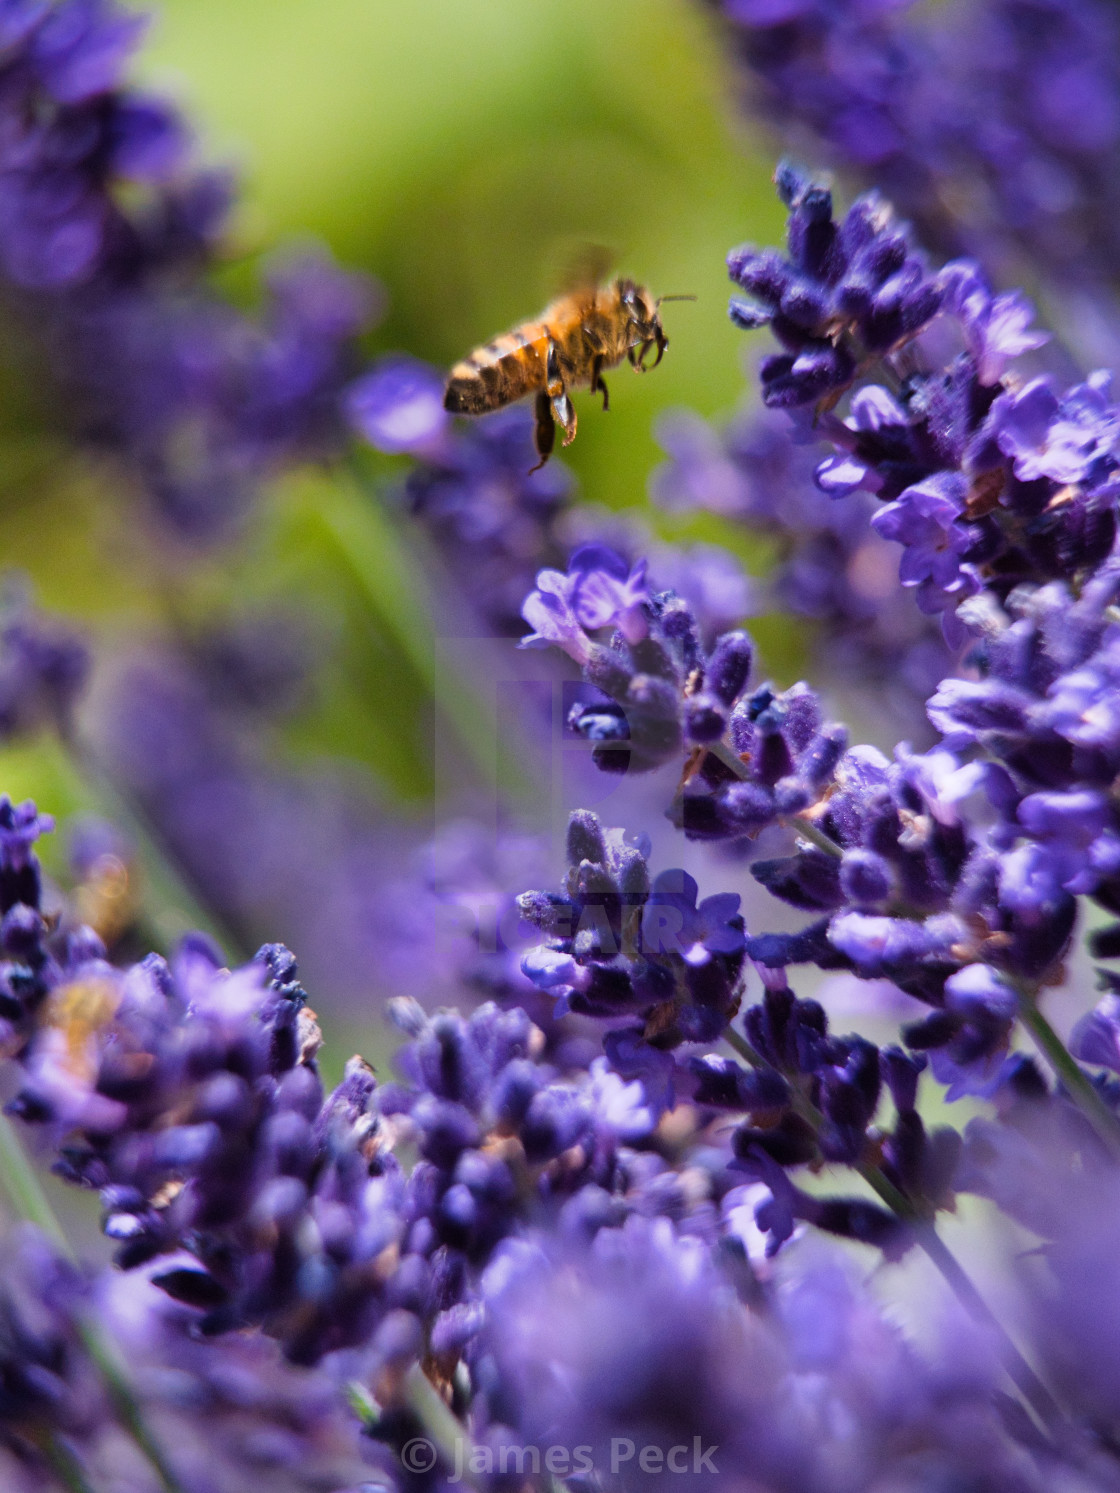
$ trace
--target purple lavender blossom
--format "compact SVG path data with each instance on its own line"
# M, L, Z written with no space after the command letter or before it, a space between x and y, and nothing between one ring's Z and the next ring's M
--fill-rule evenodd
M282 465L338 450L346 434L340 400L356 369L351 339L370 314L370 299L357 282L320 259L280 264L269 276L269 307L261 319L240 314L208 288L204 278L220 244L232 195L226 174L201 169L190 160L190 131L173 107L130 88L122 77L148 20L104 0L66 0L54 6L16 5L6 33L0 157L0 273L21 327L41 350L54 382L61 422L80 440L106 450L125 463L159 515L191 539L213 538L236 524L262 484Z
M351 339L368 319L374 299L358 277L343 274L322 253L278 258L268 275L266 306L261 317L250 320L202 289L192 298L114 285L57 310L51 327L58 383L79 436L135 468L159 514L187 539L204 540L227 533L241 521L262 483L286 464L321 458L340 448L349 435L342 409L343 392L355 371ZM189 428L194 438L186 444L182 433Z
M856 349L881 354L915 335L938 311L944 294L912 252L904 230L894 224L889 206L871 195L857 201L841 224L833 223L831 194L788 164L779 167L776 177L779 194L789 209L789 259L747 246L732 251L727 260L731 278L748 293L749 301L733 298L730 309L733 322L749 331L768 324L785 351L765 359L760 368L764 404L787 409L817 402L846 388L856 373Z
M955 265L947 266L941 277L945 292L944 305L951 306L960 321L968 349L975 361L981 386L998 384L1010 364L1023 355L1045 345L1049 334L1031 327L1035 308L1017 291L993 296L983 275L967 261L958 261Z
M1080 1019L1071 1034L1069 1044L1071 1053L1083 1062L1105 1067L1120 1073L1120 997L1110 991L1098 1003L1095 1008Z
M534 632L521 640L524 647L559 645L578 663L586 663L592 656L587 634L611 626L617 627L627 644L639 644L649 632L643 606L649 595L645 582L646 561L641 561L631 569L619 555L601 545L587 545L577 550L570 558L567 575L546 569L537 575L537 590L526 599L521 612Z
M900 575L926 614L942 613L946 639L957 647L967 635L960 604L990 584L1002 600L1016 584L1044 582L1086 572L1105 558L1115 537L1116 416L1103 374L1060 395L1044 379L1013 388L1011 368L994 384L988 382L1016 348L1027 349L1023 306L999 306L974 266L955 262L934 275L915 259L905 279L917 314L890 340L876 339L854 319L846 334L863 348L858 367L829 390L829 408L819 407L817 427L839 453L821 466L817 479L841 499L859 487L887 504L873 522L880 532L904 544ZM857 201L842 222L833 222L830 196L800 176L790 191L788 175L779 167L778 188L790 206L790 254L787 262L772 251L732 256L732 277L760 275L764 263L777 285L802 274L803 240L812 221L823 245L855 232L850 224L878 223L878 198ZM858 380L848 421L837 417L830 405ZM901 400L869 382L878 364L882 376L902 382ZM967 351L946 358L942 335L954 325ZM834 277L847 262L842 246L823 272ZM789 342L780 318L775 327L780 341ZM801 402L819 402L824 391L814 391ZM995 340L977 339L982 323ZM821 316L841 314L822 303Z
M568 576L549 570L538 573L538 587L524 603L524 616L536 630L521 646L558 646L582 667L585 682L594 688L595 699L579 701L569 713L568 728L596 743L595 763L615 772L650 770L676 751L682 738L701 745L724 734L730 714L746 685L753 659L753 647L745 634L737 630L718 636L709 651L702 647L698 621L681 598L669 590L652 596L645 585L645 561L629 569L621 558L599 546L586 546L573 557ZM618 626L608 646L593 640L585 629L612 622Z
M810 151L887 194L917 225L925 242L947 256L971 255L1001 278L1022 278L1023 263L1042 281L1047 303L1061 310L1059 332L1075 347L1088 348L1092 360L1115 350L1116 185L1111 165L1120 126L1115 17L1099 0L990 0L933 10L907 4L739 4L737 0L714 0L741 73L745 106L771 123L785 142ZM992 333L1013 345L1021 330L1017 307L1008 300L990 324Z
M640 1018L647 1030L657 1029L661 1048L675 1046L682 1040L712 1040L722 1028L737 993L745 938L736 894L715 894L698 904L696 882L683 871L663 872L651 887L644 849L627 843L620 831L605 831L595 816L584 810L572 815L569 833L570 872L565 893L526 892L519 900L523 915L546 935L546 942L523 957L521 970L534 984L563 1001L565 1009L590 1016Z
M897 589L895 551L868 526L875 504L865 492L879 485L874 469L851 452L821 461L819 444L796 444L798 433L783 414L764 412L741 415L720 433L685 413L661 420L657 434L670 459L650 479L653 499L668 510L699 508L719 514L771 543L778 551L769 576L751 583L756 595L751 612L785 611L805 626L819 675L877 712L886 711L912 741L929 732L923 702L953 664L939 627L924 618ZM860 390L852 399L853 417L874 427L898 406L880 390Z
M900 581L905 586L915 586L926 580L932 581L937 589L948 592L960 588L962 581L960 556L969 550L972 538L967 529L955 523L964 510L964 481L953 473L939 480L935 478L905 489L898 499L878 511L871 522L878 534L904 545L904 554L900 566Z
M106 1480L123 1487L148 1489L159 1486L158 1476L119 1424L119 1412L87 1340L90 1320L124 1363L140 1416L156 1429L172 1475L184 1493L235 1493L267 1466L270 1483L283 1493L300 1493L358 1483L375 1474L380 1457L362 1437L331 1376L285 1366L274 1345L259 1337L234 1336L218 1341L201 1341L190 1332L192 1312L173 1302L140 1274L87 1273L64 1260L47 1241L26 1225L8 1234L0 1290L0 1442L0 1474L15 1493L51 1486L61 1465L90 1487Z
M91 661L85 645L73 631L34 612L27 599L16 592L9 595L0 613L0 735L7 738L30 733L45 725L66 737L71 729L74 709L87 680Z
M735 954L744 947L745 939L739 915L740 897L736 894L715 894L697 904L698 888L693 878L683 871L663 871L653 882L643 915L642 947L649 952L678 952L689 965L706 965L714 954Z
M990 418L1001 450L1012 458L1016 476L1026 481L1045 477L1063 485L1091 480L1096 467L1109 468L1120 438L1120 418L1110 398L1111 380L1107 372L1093 375L1086 384L1073 389L1059 401L1047 379L1036 379L1019 391L1002 394L992 410Z
M948 1476L970 1476L982 1455L984 1485L1009 1491L1016 1485L1021 1459L987 1407L990 1363L983 1342L956 1328L957 1351L927 1362L891 1328L838 1260L823 1250L808 1253L775 1300L771 1337L750 1304L744 1268L730 1248L716 1266L698 1239L659 1221L633 1220L621 1230L600 1230L591 1244L537 1237L502 1250L485 1276L487 1355L501 1384L518 1387L494 1406L514 1445L582 1447L592 1467L614 1468L619 1487L733 1487L746 1475L761 1486L827 1488L839 1461L864 1486L909 1476L913 1460L906 1436L920 1433L925 1454ZM968 1453L957 1437L971 1426ZM495 1465L501 1440L486 1445Z
M443 406L443 379L435 369L412 358L401 356L382 360L352 386L347 395L347 409L350 420L361 434L378 449L391 454L406 452L422 457L439 454L450 423Z
M510 938L474 950L476 983L503 997L465 1014L398 999L397 1081L383 1081L357 1056L329 1094L318 1071L320 1032L289 950L274 943L237 968L201 935L121 968L70 908L46 912L34 844L50 821L0 799L0 1045L9 1061L10 1108L65 1180L98 1191L120 1272L92 1285L35 1245L23 1281L0 1295L0 1458L80 1487L102 1473L109 1400L77 1327L90 1302L127 1348L143 1412L171 1432L185 1493L232 1493L265 1466L278 1488L366 1486L434 1493L465 1475L484 1493L611 1468L619 1483L809 1489L977 1485L1008 1493L1115 1485L1115 1310L1094 1311L1114 1232L1120 1093L1111 992L1063 1047L1041 1014L1046 993L1063 980L1086 898L1104 911L1088 949L1105 966L1120 956L1120 761L1116 413L1103 375L1064 391L1017 366L1040 342L1021 296L995 294L974 264L931 270L879 198L863 198L837 223L828 192L788 169L778 177L791 212L789 251L734 254L741 326L771 325L784 350L763 366L765 396L833 446L825 462L754 429L717 438L691 420L669 429L677 469L657 480L663 496L765 521L786 544L777 588L802 615L842 620L859 659L931 640L925 623L894 638L882 598L905 587L968 651L968 676L924 691L939 746L855 747L810 686L752 683L753 641L647 579L647 566L593 541L558 569L563 476L524 473L527 424L515 411L465 434L448 430L424 367L390 361L355 386L347 344L360 312L353 287L323 264L279 273L265 321L250 325L190 286L221 215L211 198L190 209L175 117L117 87L136 24L95 0L10 15L12 66L28 132L52 134L95 103L110 145L15 226L75 291L50 296L72 371L105 358L109 377L88 429L141 468L186 526L210 503L224 513L280 463L337 450L347 416L381 450L416 457L405 490L445 555L470 566L478 612L514 633L522 595L530 645L559 645L585 672L570 722L605 770L666 768L676 787L668 818L694 840L769 844L750 872L776 898L810 916L792 931L746 930L737 890L706 896L684 870L649 878L650 842L579 810L569 820L564 881L518 899L541 939L515 969ZM949 1322L950 1350L910 1348L818 1236L893 1262L921 1246L977 1308L934 1226L965 1189L987 1195L1043 1241L1024 1274L1034 1359L1071 1414L981 1307L973 1324ZM899 166L907 139L883 142L913 68L858 47L830 58L851 85L813 105L853 155ZM727 0L728 15L786 55L793 98L804 41L890 39L894 6ZM799 964L882 982L919 1003L895 1047L839 1030L822 1003L790 988ZM181 774L180 824L208 840L229 829L228 806L196 766L197 722L179 698L147 796ZM64 722L79 672L24 647L12 719ZM1067 79L1087 89L1083 120L1040 90L1039 109L1070 148L1110 134L1093 67L1062 53ZM988 1106L965 1134L927 1125L919 1093L930 1080ZM1012 1045L1024 1024L1056 1067L1057 1085ZM181 419L202 426L203 457L179 467ZM541 1024L512 1000L527 980L554 1012ZM147 182L135 213L111 190L124 170ZM181 316L165 317L168 267L187 280ZM842 1166L877 1197L834 1192L828 1170ZM429 890L464 897L459 869L438 867ZM438 1431L433 1463L418 1473L407 1451ZM883 564L885 540L902 545L899 589ZM553 1441L569 1461L533 1464Z
M541 1059L546 1039L523 1011L483 1006L467 1020L446 1011L428 1019L411 1001L397 1008L411 1039L398 1058L405 1082L379 1088L369 1067L356 1057L335 1092L324 1097L315 1062L320 1037L288 951L267 945L252 964L230 973L204 939L188 938L169 964L155 955L123 972L106 963L97 941L76 932L45 960L21 1056L22 1087L9 1109L60 1146L56 1168L70 1180L101 1191L107 1232L125 1268L145 1266L154 1285L191 1310L204 1334L260 1324L296 1363L313 1363L330 1351L363 1345L399 1311L418 1318L416 1338L474 1300L475 1274L501 1239L518 1228L525 1199L517 1181L525 1164L535 1170L534 1208L550 1197L556 1210L584 1188L620 1187L627 1147L645 1142L656 1120L639 1083L612 1073L601 1058L563 1073ZM3 925L26 958L48 939L48 929L30 904ZM406 1175L391 1151L404 1126L422 1161ZM618 846L619 863L635 886L642 884L642 852ZM20 817L22 866L37 823L30 805ZM577 850L597 837L590 818L572 833ZM372 1268L387 1252L401 1259L390 1280Z

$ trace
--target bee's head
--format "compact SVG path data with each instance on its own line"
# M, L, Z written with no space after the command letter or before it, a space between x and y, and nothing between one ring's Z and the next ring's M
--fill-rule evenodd
M659 312L659 303L646 288L630 280L620 279L616 285L621 309L626 316L629 338L628 359L640 371L645 371L645 359L650 350L656 348L657 355L652 366L660 362L668 342L663 330Z

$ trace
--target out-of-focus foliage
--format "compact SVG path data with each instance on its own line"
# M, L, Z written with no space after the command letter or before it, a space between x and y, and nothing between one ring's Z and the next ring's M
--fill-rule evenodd
M392 5L386 0L268 0L226 5L204 0L168 0L137 64L141 81L180 98L200 132L206 158L236 165L244 184L237 249L220 278L233 297L248 297L260 255L285 239L319 236L345 264L371 273L387 292L387 313L371 337L370 352L401 348L444 365L501 328L538 310L588 243L611 245L619 266L663 292L695 292L698 302L672 307L670 354L652 379L617 371L610 415L579 398L580 438L567 455L587 500L619 508L644 503L644 480L658 456L650 429L657 411L685 401L707 414L728 407L740 389L737 339L726 318L720 260L710 249L740 236L743 220L757 220L760 237L775 229L765 164L743 162L727 127L714 41L702 18L681 0L579 0L559 10L527 0ZM423 808L431 788L429 684L392 625L392 587L414 585L405 555L385 561L390 588L379 605L357 592L329 541L319 479L291 482L260 509L238 543L187 558L136 525L129 499L104 472L63 452L22 368L7 369L0 429L0 553L4 565L27 572L43 605L84 619L107 653L153 629L196 627L241 608L282 600L311 621L316 664L312 699L303 698L275 750L354 763L385 791ZM20 752L2 759L10 790L58 799L36 753Z

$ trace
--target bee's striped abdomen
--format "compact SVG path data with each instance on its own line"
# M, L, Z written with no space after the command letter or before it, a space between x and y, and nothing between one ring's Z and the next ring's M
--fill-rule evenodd
M548 334L538 322L516 329L497 338L454 366L449 377L444 404L448 411L459 414L479 414L499 408L543 387L545 383Z

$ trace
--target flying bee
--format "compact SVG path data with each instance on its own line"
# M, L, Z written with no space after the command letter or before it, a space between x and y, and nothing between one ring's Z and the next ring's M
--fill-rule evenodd
M81 883L76 887L73 896L75 912L81 922L92 927L107 945L112 946L133 924L139 910L139 899L135 866L130 866L125 858L111 851L98 855L86 869Z
M89 1082L96 1074L99 1062L98 1039L115 1017L121 998L121 991L109 980L95 976L66 983L52 991L40 1011L40 1029L52 1034L48 1041L54 1061L70 1076Z
M609 408L608 390L602 374L627 359L639 373L658 365L668 345L659 314L660 305L667 300L692 300L694 296L665 296L654 299L648 289L627 278L619 278L598 289L593 285L576 289L553 301L537 320L527 321L478 349L452 368L445 393L444 407L453 414L481 415L535 393L535 445L539 460L532 472L543 466L553 449L556 423L564 428L563 446L569 445L576 435L577 419L568 391L585 383L592 393L602 392L604 410ZM654 349L657 353L651 365L645 362Z

